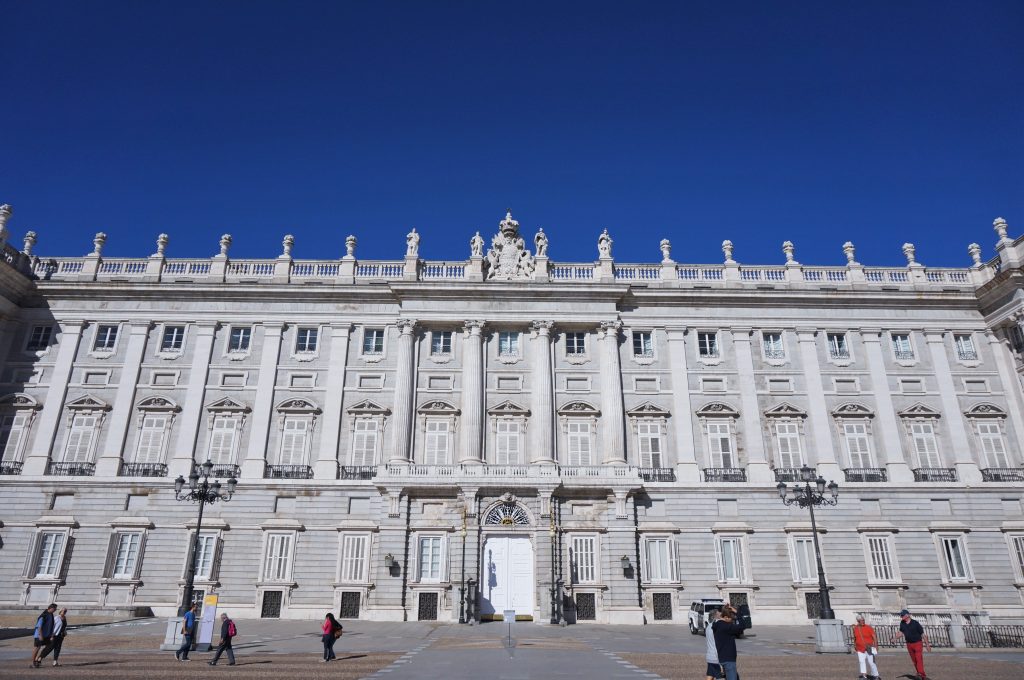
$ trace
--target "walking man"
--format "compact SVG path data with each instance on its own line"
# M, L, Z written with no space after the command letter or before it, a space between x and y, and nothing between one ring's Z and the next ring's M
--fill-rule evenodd
M216 665L222 653L226 653L229 661L228 666L235 665L235 659L232 647L232 639L237 633L234 622L230 619L226 613L222 613L220 618L222 622L221 629L221 638L220 643L213 658L208 664L212 666Z
M66 615L67 613L67 608L61 608L54 618L53 634L50 641L43 649L38 660L41 662L53 651L53 666L60 666L59 659L62 648L63 641L67 633L67 628L68 624Z
M923 660L923 646L930 653L932 648L921 624L912 618L908 610L904 609L900 611L901 622L895 637L904 637L907 650L920 680L927 680Z
M875 659L877 652L877 640L874 628L866 624L864 615L856 615L856 625L852 628L854 645L858 658L860 675L858 680L878 680L878 671Z
M728 604L721 609L721 618L711 626L719 661L724 672L726 680L738 680L736 638L742 635L747 626L744 619L738 621L737 610Z
M50 643L53 637L54 623L54 613L57 609L57 605L52 603L37 617L34 629L33 638L33 646L32 667L37 668L41 666L41 655L44 647Z
M712 610L705 628L706 644L706 657L707 667L705 680L720 680L723 676L716 646L714 633L712 629L715 621L719 618L719 610Z
M194 636L196 628L196 619L199 607L198 603L194 603L183 617L181 627L181 632L183 636L183 643L175 653L176 659L180 661L190 661L189 656L194 640Z

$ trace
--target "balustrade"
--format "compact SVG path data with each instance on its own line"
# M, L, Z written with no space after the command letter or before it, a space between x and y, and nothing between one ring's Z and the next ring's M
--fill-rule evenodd
M119 471L119 476L130 477L165 477L167 474L167 465L162 463L128 463L122 462Z
M887 481L887 470L884 468L849 468L844 470L845 481L850 482L865 482L874 483Z
M1024 468L986 468L981 470L983 482L1024 482Z
M93 476L95 473L95 464L91 462L50 462L47 466L46 474L52 476Z
M915 482L957 482L957 476L955 468L918 468L913 471Z

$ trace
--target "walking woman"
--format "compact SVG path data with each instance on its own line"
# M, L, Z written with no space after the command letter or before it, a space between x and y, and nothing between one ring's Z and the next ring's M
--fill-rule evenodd
M67 633L67 608L62 608L54 618L53 634L51 640L44 648L39 658L40 662L45 659L50 652L53 651L53 666L60 666L59 659L64 639Z
M322 662L327 662L336 659L333 648L336 640L342 633L342 626L336 619L332 613L328 612L325 617L322 627L323 657Z

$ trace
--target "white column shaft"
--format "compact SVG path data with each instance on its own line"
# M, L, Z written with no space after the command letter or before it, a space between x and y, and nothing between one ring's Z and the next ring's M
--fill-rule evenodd
M670 328L667 330L673 406L673 420L675 431L675 452L678 480L686 482L698 482L700 478L699 469L696 459L696 443L694 439L693 415L688 379L687 358L685 340L686 328Z
M396 364L393 418L394 422L391 451L389 457L389 463L404 463L411 460L410 439L412 416L413 386L414 322L402 320L399 324L398 350Z
M217 324L211 322L197 323L194 334L195 338L192 361L189 373L189 380L182 403L182 412L179 421L178 435L172 453L169 476L173 478L179 475L187 477L190 473L193 462L196 458L196 443L203 410L212 351Z
M626 454L624 437L625 423L622 396L621 368L618 344L618 330L621 325L617 322L603 324L599 337L602 345L600 371L601 386L603 462L607 464L626 464Z
M926 331L925 338L933 364L942 404L943 420L948 428L953 447L952 451L946 453L945 460L952 461L956 468L959 481L981 482L981 477L978 465L972 460L968 436L956 393L956 389L942 332Z
M151 324L147 321L142 323L134 323L130 325L124 361L110 419L105 444L101 449L96 471L97 476L116 476L119 472L120 463L128 458L123 454L127 432L131 422L132 410L142 362Z
M998 372L1006 395L1009 417L1013 427L1016 456L1011 457L1019 466L1024 460L1024 396L1022 392L1021 381L1015 369L1015 360L1007 338L1000 339L993 331L988 331L986 335L991 349L995 357ZM989 461L982 461L985 467L989 466Z
M267 449L270 424L273 417L273 402L276 386L276 379L283 329L283 324L264 324L264 333L258 380L251 419L252 429L245 459L242 463L242 476L246 478L263 478L265 470L265 465L272 456Z
M318 479L337 479L338 470L340 447L340 436L345 385L347 358L350 340L350 326L346 324L330 326L331 338L324 407L322 437L315 465L314 476Z
M810 436L805 462L816 465L819 473L827 479L835 479L840 477L840 467L834 446L830 419L827 410L820 364L818 356L814 330L798 330L797 334L801 360L803 367L807 393Z
M61 332L54 367L49 381L50 385L45 402L37 420L37 432L30 455L26 458L23 469L23 475L40 475L45 474L58 427L60 423L74 362L81 338L84 321L60 321Z
M551 323L542 321L533 323L534 334L531 344L532 373L530 430L532 443L530 459L530 463L550 463L554 461L554 438L553 377L551 355Z
M464 342L461 417L461 442L458 459L462 463L481 462L482 458L483 387L482 323L467 323Z
M736 362L741 403L741 411L740 415L746 452L748 479L753 482L765 482L772 480L765 452L762 423L757 396L757 387L754 372L751 344L751 329L737 328L731 331Z
M875 437L875 441L878 445L878 465L887 467L890 481L899 482L913 481L902 442L902 438L889 388L887 374L881 347L881 332L876 330L861 330L877 410L877 425L879 437Z

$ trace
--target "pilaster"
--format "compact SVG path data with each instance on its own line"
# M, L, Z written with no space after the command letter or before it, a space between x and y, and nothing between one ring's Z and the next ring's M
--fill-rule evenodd
M183 400L177 439L171 450L173 454L169 467L169 477L173 478L179 475L187 477L190 473L195 456L195 449L204 402L214 339L218 323L210 321L199 321L195 325L193 357L189 373L189 380Z
M879 463L887 468L889 480L893 482L913 482L913 477L902 443L903 439L896 416L888 383L888 379L881 347L881 331L877 329L861 329L861 335L865 349L877 410L877 424L880 437L874 440L881 443L878 453ZM880 459L885 456L885 462Z
M330 352L326 382L326 389L323 420L323 430L322 439L315 464L314 475L316 479L336 479L338 475L341 425L345 385L347 358L350 340L351 325L347 323L338 323L330 325Z
M410 462L411 458L410 441L412 418L412 411L414 367L414 339L415 319L399 319L397 325L399 332L395 377L394 404L394 423L391 452L388 462L393 464Z
M110 419L110 423L105 444L101 449L101 454L97 461L96 477L116 477L120 471L120 465L124 457L124 449L127 431L130 423L141 366L151 326L149 321L132 323L129 328L129 333L124 361Z
M675 429L676 475L680 482L696 483L700 481L700 470L695 457L695 448L691 402L688 382L687 361L685 338L687 331L685 327L667 328L672 389L673 411L675 415L672 419Z
M773 481L765 453L760 414L757 396L757 389L751 350L751 328L733 328L730 332L732 336L738 375L739 389L741 397L741 419L746 450L748 481L764 483Z
M973 483L982 481L978 464L972 459L969 440L956 393L943 332L935 330L925 330L924 335L932 360L939 389L942 409L946 417L953 448L953 462L956 467L959 481Z
M267 459L268 437L273 408L273 402L276 385L276 377L284 324L279 322L264 323L264 333L258 381L252 413L252 429L245 459L241 466L241 475L245 478L263 478Z
M483 395L483 342L482 333L484 322L477 320L466 321L464 331L461 417L461 442L458 459L459 463L478 463L483 461L483 450L482 445L484 400Z
M625 419L622 394L621 369L618 342L618 337L621 321L603 321L597 336L602 345L600 366L602 411L601 418L603 452L602 459L605 464L626 464L626 454L624 437Z
M531 463L549 464L554 462L554 434L553 381L551 350L551 331L553 327L553 321L542 320L532 322L532 337L530 357L532 361L531 412L530 438L532 443Z
M816 464L819 474L827 479L842 479L841 470L837 458L830 427L830 419L827 411L816 341L817 330L811 329L797 329L796 333L807 386L808 408L811 438L808 449L816 453L813 461L808 455L807 464Z
M1008 415L1014 431L1014 442L1016 446L1016 460L1024 460L1024 394L1015 366L1015 362L1008 338L1004 337L1000 338L994 330L990 329L985 332L990 348L995 358L997 368L1006 397Z

